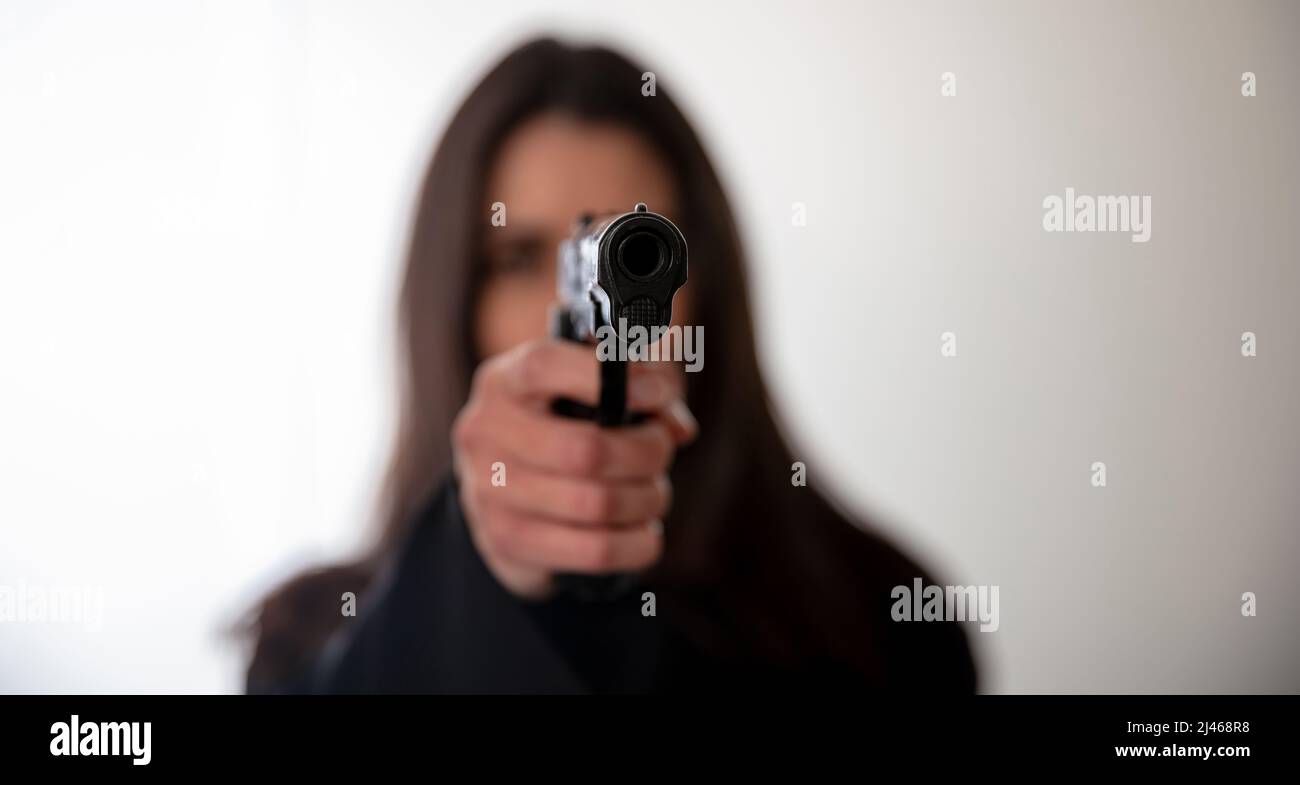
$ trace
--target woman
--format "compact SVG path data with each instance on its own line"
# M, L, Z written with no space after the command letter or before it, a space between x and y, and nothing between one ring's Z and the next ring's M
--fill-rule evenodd
M794 458L774 423L755 354L741 246L719 181L689 123L663 91L642 95L642 71L614 52L539 40L513 51L488 74L457 111L434 155L421 192L401 295L406 374L400 429L384 497L385 530L374 552L360 562L303 574L264 600L254 626L258 642L247 674L250 692L632 692L704 689L829 689L974 690L975 673L963 630L955 624L891 622L891 589L927 575L882 538L851 524L811 487L792 482ZM594 404L598 391L596 358L590 347L547 339L547 309L555 293L555 251L579 214L629 210L640 201L678 224L690 245L689 282L675 299L675 322L702 327L708 347L698 374L667 363L630 363L629 406L650 416L640 425L609 429L551 414L548 402L561 397ZM586 601L557 589L556 574L637 575L634 590L605 601ZM359 598L355 616L339 611L347 591ZM505 484L491 482L503 466Z

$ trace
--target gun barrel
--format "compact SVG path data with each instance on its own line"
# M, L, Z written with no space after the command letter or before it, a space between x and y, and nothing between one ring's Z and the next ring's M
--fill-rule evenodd
M598 330L604 326L614 329L620 342L628 343L627 333L636 325L648 329L670 325L672 298L687 279L687 246L683 235L672 222L638 202L633 211L599 221L587 216L579 219L573 235L559 248L557 285L559 301L552 312L552 332L566 339L585 342L600 337ZM601 399L595 408L563 399L555 401L552 409L565 416L595 419L603 428L639 422L645 415L626 411L627 366L621 359L601 362ZM603 575L559 574L555 579L561 591L590 601L615 599L627 592L634 579L629 573Z
M638 325L647 328L667 326L671 321L672 296L687 280L687 245L681 231L668 219L639 203L633 211L599 221L589 218L580 219L573 236L560 247L558 291L560 305L568 324L562 325L561 333L576 340L590 340L603 325L616 331L620 340L626 340L625 330Z

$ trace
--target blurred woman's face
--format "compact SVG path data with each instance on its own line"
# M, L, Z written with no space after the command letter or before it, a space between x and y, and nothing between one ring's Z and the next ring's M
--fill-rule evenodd
M483 208L485 229L481 257L487 267L476 310L476 346L480 357L487 357L546 334L548 307L556 298L556 258L558 245L571 234L576 218L583 213L598 214L629 212L637 202L645 202L651 210L676 219L678 202L673 176L653 147L634 130L621 125L588 122L549 112L526 121L508 135L488 173L487 203ZM685 288L674 300L674 323L687 322ZM491 203L505 204L505 226L491 226Z

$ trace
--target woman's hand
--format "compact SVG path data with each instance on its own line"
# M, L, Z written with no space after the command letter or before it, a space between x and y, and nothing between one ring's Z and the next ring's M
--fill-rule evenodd
M553 399L564 398L594 406L599 398L599 365L592 347L555 339L531 341L481 364L475 374L469 400L453 424L452 447L461 500L474 544L496 578L515 596L538 600L552 593L555 573L604 573L641 570L655 563L662 553L662 519L672 501L668 470L678 447L696 437L697 425L684 403L684 377L679 365L665 362L629 362L628 409L653 415L641 425L602 429L593 422L564 418L550 412Z

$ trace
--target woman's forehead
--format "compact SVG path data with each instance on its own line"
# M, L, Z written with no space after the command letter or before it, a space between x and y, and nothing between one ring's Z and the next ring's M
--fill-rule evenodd
M487 201L504 204L508 223L567 228L579 213L599 214L630 211L637 202L645 202L654 212L675 213L677 198L674 176L654 147L634 129L610 122L588 122L557 114L542 114L525 122L506 136L488 173Z

